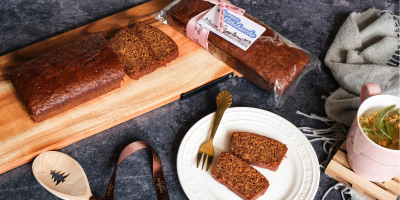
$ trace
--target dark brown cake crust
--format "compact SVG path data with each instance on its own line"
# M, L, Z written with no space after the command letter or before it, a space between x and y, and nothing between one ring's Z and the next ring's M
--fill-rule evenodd
M49 118L74 107L97 97L119 87L124 75L123 67L115 53L106 39L99 34L70 44L69 44L41 56L24 64L20 67L11 71L9 77L17 92L21 97L28 109L34 122L39 122Z
M239 158L231 154L226 152L222 152L219 157L212 171L212 175L214 179L225 186L241 198L245 200L254 200L258 198L264 194L267 190L269 186L268 180L259 172L247 163Z
M233 132L231 140L231 153L247 162L252 165L268 169L272 171L276 171L284 158L288 149L287 146L276 140L271 138L252 133L240 132Z
M280 96L289 86L297 76L307 65L310 61L309 56L303 51L297 48L291 47L284 43L285 39L281 37L274 31L253 17L245 13L244 16L266 28L266 30L261 36L265 39L258 39L245 51L215 34L210 32L208 37L209 45L209 51L215 56L224 62L233 69L241 73L260 87L272 94ZM189 20L203 11L213 7L215 5L202 0L183 0L172 7L167 13L167 18L168 24L186 36L186 26Z

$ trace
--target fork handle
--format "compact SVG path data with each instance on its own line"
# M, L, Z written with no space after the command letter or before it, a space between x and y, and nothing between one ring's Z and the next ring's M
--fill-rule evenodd
M215 115L214 122L212 128L211 134L209 140L211 140L212 141L214 137L221 120L224 113L226 109L230 107L232 103L232 97L229 91L224 90L219 93L216 99L217 106L217 110Z

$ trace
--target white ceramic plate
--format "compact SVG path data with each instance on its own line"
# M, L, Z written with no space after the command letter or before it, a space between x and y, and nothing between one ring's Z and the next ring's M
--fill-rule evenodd
M239 107L237 108L230 108L226 110L218 129L213 142L214 146L214 158L210 170L206 172L205 169L196 168L196 160L197 152L201 145L208 139L211 129L214 113L208 115L196 123L186 134L179 148L177 160L177 169L179 180L184 191L189 199L194 200L239 200L241 199L224 186L220 184L212 178L211 171L218 158L218 155L223 151L230 152L231 133L239 131L256 133L262 135L275 139L287 145L288 151L285 158L276 172L256 167L268 180L270 185L267 191L259 200L267 199L271 200L302 199L313 199L317 191L320 176L319 173L319 164L314 150L310 143L301 131L288 121L277 115L267 111L254 108Z

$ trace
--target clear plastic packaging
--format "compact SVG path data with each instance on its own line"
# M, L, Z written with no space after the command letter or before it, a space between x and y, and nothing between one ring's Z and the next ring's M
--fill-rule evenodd
M208 38L208 47L209 52L232 68L236 71L242 74L260 87L274 96L276 105L279 109L295 87L301 78L301 77L315 67L320 66L320 62L317 57L307 52L295 45L290 41L280 35L276 32L253 17L245 13L244 16L266 28L265 32L245 51L215 34L210 32ZM215 5L202 0L176 0L159 12L154 15L155 18L167 24L186 36L186 26L189 20L204 11Z

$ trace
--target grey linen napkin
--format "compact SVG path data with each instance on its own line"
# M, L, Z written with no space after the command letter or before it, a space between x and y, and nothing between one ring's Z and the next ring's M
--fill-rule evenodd
M361 86L367 82L377 82L380 86L383 94L388 94L400 96L399 89L399 77L400 73L399 62L400 46L399 33L400 35L399 17L394 15L387 11L382 11L372 8L362 13L351 13L340 29L333 43L329 49L325 58L325 63L328 67L339 84L340 88L330 95L326 100L325 106L327 115L332 119L337 122L350 126L357 112L359 105L359 98Z

